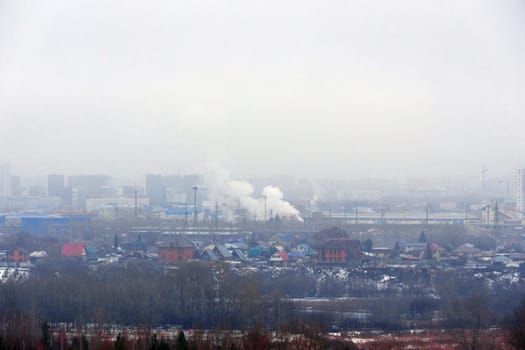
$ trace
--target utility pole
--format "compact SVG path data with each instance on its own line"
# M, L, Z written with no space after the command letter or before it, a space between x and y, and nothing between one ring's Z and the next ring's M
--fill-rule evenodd
M358 209L356 206L355 211L355 224L358 224Z

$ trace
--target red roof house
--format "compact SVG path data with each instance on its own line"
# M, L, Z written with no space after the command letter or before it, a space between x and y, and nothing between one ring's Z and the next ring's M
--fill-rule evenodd
M280 251L278 252L277 252L271 256L270 261L275 262L287 262L289 259L288 253L284 251Z
M61 252L62 257L63 256L83 257L86 255L86 251L85 244L83 243L65 243L67 244L63 244Z

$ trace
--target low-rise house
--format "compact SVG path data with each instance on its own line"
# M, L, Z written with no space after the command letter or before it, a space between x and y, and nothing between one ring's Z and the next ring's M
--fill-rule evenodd
M217 261L219 260L212 248L206 247L202 252L201 256L202 260L213 261Z
M248 258L259 259L268 259L272 254L276 252L275 248L271 248L263 246L253 246L255 247L250 247L248 250Z
M25 262L29 260L29 255L24 254L21 250L17 248L18 249L14 249L12 255L9 256L9 261L11 261L17 264L23 262Z
M311 248L308 244L304 243L302 243L298 245L291 251L288 254L290 260L310 260L308 259L313 258L317 257L317 251Z
M469 243L466 243L456 248L454 252L459 255L464 256L473 256L480 253L481 251L480 249L476 248L473 244Z
M514 261L525 261L525 253L512 253L508 256Z
M306 253L301 251L297 251L293 250L295 251L291 251L288 255L290 259L295 260L304 259L306 257Z
M438 254L440 258L447 255L447 253L446 249L442 247L435 243L431 243L430 246L431 249L434 254Z
M361 257L361 244L359 240L350 240L347 239L343 240L332 240L325 242L317 249L318 253L317 258L319 263L346 263Z
M253 246L255 247L250 247L248 250L248 257L251 258L256 258L260 257L263 250L263 247L259 246Z
M284 251L278 251L270 257L270 262L286 262L290 259L289 258L288 254Z
M130 242L125 242L120 244L120 246L123 250L128 251L135 251L146 252L148 246L147 242L142 241L140 238L138 240Z
M213 251L218 258L222 260L231 260L233 259L233 255L231 251L224 245L216 245L213 250Z
M56 238L54 237L37 237L35 241L35 243L41 250L46 251L49 257L53 257L58 258L61 254L62 243Z
M420 259L420 257L415 256L408 254L400 254L399 257L402 261L411 261L411 262L415 261L419 261Z
M310 246L306 243L300 243L292 250L296 251L305 253L305 254L311 251L311 250Z
M174 264L185 263L194 258L195 249L192 243L185 241L175 241L173 242L165 242L161 243L158 247L158 252L159 262L166 264Z
M361 250L361 242L358 240L353 240L349 239L347 233L343 230L337 227L334 227L329 229L323 230L314 234L312 245L317 251L317 261L320 263L345 263L359 259L362 257Z
M61 256L66 257L80 257L82 258L86 256L86 247L84 243L67 243L62 245L61 254Z
M403 253L418 256L427 248L427 242L410 242L408 243L403 243L401 246Z
M388 247L373 247L371 251L372 254L376 257L381 258L390 257L392 254L393 249Z
M495 255L497 256L493 257L492 262L494 265L507 265L507 264L512 262L512 260L510 257L503 255Z
M32 262L36 262L44 259L48 257L48 255L46 251L33 251L33 252L29 254L30 261Z
M247 258L246 254L240 249L236 248L232 250L232 254L235 259L244 260L248 259Z

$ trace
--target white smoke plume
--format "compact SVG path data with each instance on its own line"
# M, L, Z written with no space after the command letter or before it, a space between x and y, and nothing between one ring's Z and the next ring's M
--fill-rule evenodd
M272 186L265 186L261 194L257 196L253 185L246 181L230 179L229 173L221 166L215 165L212 172L210 190L210 202L207 206L212 207L217 203L220 207L222 214L229 218L232 218L236 209L242 209L246 210L248 214L254 217L258 220L270 219L270 214L274 216L278 215L282 218L287 218L295 220L303 221L298 210L288 202L284 200L284 196L282 192L279 188Z

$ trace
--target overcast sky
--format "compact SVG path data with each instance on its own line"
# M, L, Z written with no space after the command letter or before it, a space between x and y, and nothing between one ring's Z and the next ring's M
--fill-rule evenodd
M391 177L460 174L478 174L483 162L492 176L510 173L517 167L525 167L525 1L519 0L433 0L249 1L188 1L0 0L0 160L10 161L13 173L25 175L50 173L107 173L123 176L152 172L165 173L202 171L212 162L221 162L239 176L282 174L344 178Z

